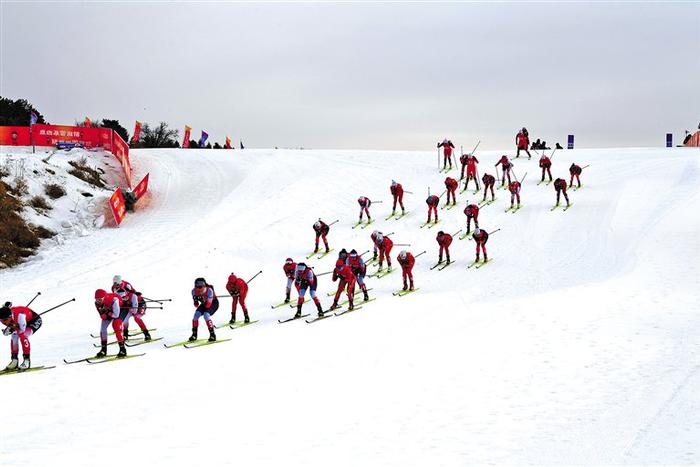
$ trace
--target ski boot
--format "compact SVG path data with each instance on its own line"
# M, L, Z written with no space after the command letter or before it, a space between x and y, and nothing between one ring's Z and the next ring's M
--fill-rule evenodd
M248 324L250 323L250 319L248 313L246 312L244 312L244 324Z
M119 351L117 355L117 358L123 358L127 356L127 353L126 348L124 342L120 342L118 343L119 347Z
M19 370L22 371L31 368L30 355L28 354L24 354L23 357L23 361L19 367Z
M402 216L406 214L405 211L404 207L403 209L402 207Z
M124 340L128 340L129 338L129 330L124 328L122 332Z
M289 294L288 294L285 299L284 302L286 304L288 304L290 302L290 298Z
M448 266L451 262L451 260L449 256L447 256L446 262Z
M330 249L326 246L325 252L326 254L330 252Z
M232 314L231 319L230 319L228 324L230 325L234 325L236 321L235 315Z
M387 272L390 273L392 271L392 267L393 266L389 265L388 266Z
M94 358L103 358L107 356L107 345L104 341L101 345L101 350L96 354Z
M486 253L484 253L484 263L488 262L488 258Z
M318 253L318 246L316 246L313 252L314 253Z
M407 290L408 286L406 282L404 281L402 290L405 291Z
M354 309L354 305L353 300L350 300L349 303L348 310L351 311Z
M215 333L214 328L210 328L209 331L210 335L208 339L209 342L213 342L216 341L216 337Z
M324 312L322 307L320 303L316 303L317 311L318 311L318 315L319 317L323 317L324 316Z
M7 371L14 370L18 368L18 358L17 354L12 354L11 358L11 362L6 366L5 370Z
M147 329L143 331L144 341L151 341L152 339L149 331Z
M390 215L394 216L395 214L395 210L396 209L392 210L392 214Z
M192 342L197 340L197 329L198 328L194 327L192 329L192 335L189 337L188 341Z
M364 297L364 301L368 301L369 299L368 293L367 290L365 290L363 291Z
M480 256L477 254L475 261L475 263L478 263L480 260Z
M337 300L334 300L332 306L331 304L330 310L334 310L338 308L339 308L339 306Z
M443 261L442 257L439 257L438 263L436 264L441 264Z
M411 280L409 290L412 291L414 290L414 285L412 281Z
M294 316L294 320L295 319L301 318L302 314L301 310L303 305L299 304L297 306L297 311Z

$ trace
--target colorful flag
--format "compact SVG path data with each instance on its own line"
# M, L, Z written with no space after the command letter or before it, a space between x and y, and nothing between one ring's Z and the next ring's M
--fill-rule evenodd
M199 141L198 142L199 148L204 147L208 138L208 134L203 130L201 132L201 137Z
M134 132L133 136L131 140L131 143L135 143L139 141L140 137L141 126L141 122L137 121L136 120Z
M85 117L84 124L85 127L91 127L92 125L92 121L87 117Z
M38 119L38 118L37 114L33 111L32 110L30 117L30 126L37 123Z
M190 127L186 125L185 128L183 141L182 148L189 148L189 143L190 137L191 127Z
M225 146L223 146L227 149L231 149L231 139L227 136L226 135L226 139Z

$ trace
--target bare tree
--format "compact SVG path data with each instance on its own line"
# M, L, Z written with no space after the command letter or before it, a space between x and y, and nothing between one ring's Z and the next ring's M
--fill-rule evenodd
M161 122L155 127L152 129L148 123L144 123L141 129L140 146L146 148L166 148L175 147L179 134L178 130L169 128L167 123Z

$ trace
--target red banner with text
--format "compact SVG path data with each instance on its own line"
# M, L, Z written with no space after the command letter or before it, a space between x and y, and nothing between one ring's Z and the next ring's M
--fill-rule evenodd
M121 164L124 171L128 186L131 188L132 186L131 167L129 159L129 147L119 135L115 131L113 134L113 150L112 152Z
M109 202L111 210L113 215L118 227L125 217L126 213L126 209L124 197L120 187L116 189L116 190L110 198Z
M29 127L15 126L0 126L0 145L15 146L30 146L31 144L30 132Z
M150 174L146 174L146 175L136 186L133 191L137 201L142 198L142 196L146 193L148 189L149 177Z
M112 130L108 128L65 126L40 124L36 124L31 127L31 136L34 145L41 146L55 146L59 143L78 143L87 148L102 148L108 151L112 152Z

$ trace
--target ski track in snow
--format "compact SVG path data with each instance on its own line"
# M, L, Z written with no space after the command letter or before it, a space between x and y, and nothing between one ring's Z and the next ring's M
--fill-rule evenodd
M699 379L700 334L699 307L700 154L694 149L582 149L555 153L552 175L569 180L569 164L592 165L582 173L583 189L569 192L572 209L549 211L556 198L552 185L540 187L537 160L514 160L517 175L528 173L521 195L524 208L515 214L502 212L510 201L507 191L496 190L497 201L480 212L480 225L490 231L500 227L486 245L493 263L479 270L465 268L474 258L474 242L454 240L450 250L455 264L443 271L428 271L438 257L435 237L440 228L450 233L465 227L465 200L481 199L484 194L461 193L457 209L439 211L439 228L422 229L427 192L441 193L445 176L459 177L459 171L437 174L434 152L245 150L223 151L134 150L131 155L138 176L151 172L151 191L120 228L106 228L51 248L17 269L0 271L0 298L20 303L41 289L36 311L76 296L76 303L45 315L43 328L32 339L32 364L59 364L53 371L3 377L1 394L25 396L27 403L6 404L0 439L2 466L124 464L123 452L140 463L175 466L187 463L304 465L627 464L700 464ZM400 271L368 283L377 299L356 312L309 326L302 322L276 323L294 312L290 307L269 308L283 298L285 280L280 267L288 255L299 261L314 248L312 224L319 216L327 222L339 219L328 237L332 248L370 249L371 230L394 231L393 239L415 253L426 250L413 271L419 292L402 298L389 294L401 286ZM62 365L62 358L92 355L99 323L91 300L95 287L109 287L112 275L121 274L149 297L174 299L164 310L149 310L146 321L164 341L129 349L147 356L103 365ZM201 349L164 349L160 344L188 337L193 306L189 294L194 277L205 276L221 294L228 272L247 278L262 269L264 273L252 282L247 304L257 325L217 334L234 340ZM399 221L383 220L391 210L390 179L412 192L403 198L411 215ZM351 229L359 213L357 197L384 201L369 208L376 223L366 229ZM490 173L501 152L479 152L479 174ZM319 281L319 297L327 308L334 283L325 275ZM319 273L333 269L334 252L321 260L307 260ZM223 297L214 322L227 320L230 300Z

